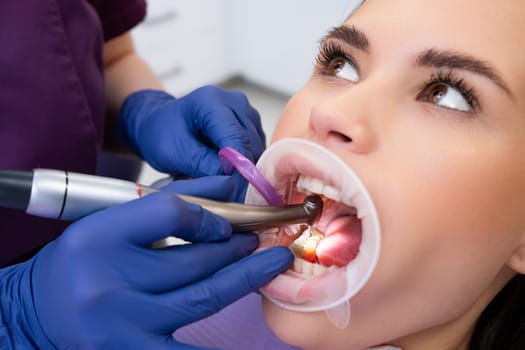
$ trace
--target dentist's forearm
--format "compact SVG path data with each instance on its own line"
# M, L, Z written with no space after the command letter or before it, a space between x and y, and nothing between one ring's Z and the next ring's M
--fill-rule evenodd
M119 137L117 130L117 119L120 108L126 97L133 92L146 89L163 89L162 85L160 81L143 59L139 57L135 51L130 33L127 33L106 43L104 47L104 59L106 91L106 127L104 141L104 148L109 151L124 153L130 152L129 148Z

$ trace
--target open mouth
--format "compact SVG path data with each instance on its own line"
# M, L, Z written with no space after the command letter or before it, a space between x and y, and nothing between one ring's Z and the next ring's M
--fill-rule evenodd
M342 199L341 193L335 188L324 183L319 179L303 175L301 175L287 187L286 203L301 203L307 195L314 194L319 195L323 201L323 215L311 225L296 225L284 228L280 243L289 247L296 257L292 269L297 273L314 276L319 276L338 267L344 267L358 255L362 237L361 221L357 216L357 209L350 203L345 203Z
M322 215L312 226L304 225L296 225L259 232L261 248L278 245L288 246L295 256L294 264L288 271L280 275L261 290L262 294L280 306L297 311L310 311L325 310L349 300L366 282L374 269L379 255L380 237L380 229L376 211L366 189L352 169L333 153L317 144L303 139L284 139L270 146L258 162L257 167L288 204L302 203L306 195L315 194L321 196L324 205ZM250 186L245 200L249 204L265 204L264 199Z

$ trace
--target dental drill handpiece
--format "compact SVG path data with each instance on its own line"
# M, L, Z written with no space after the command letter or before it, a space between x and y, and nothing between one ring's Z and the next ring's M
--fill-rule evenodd
M36 169L31 171L0 170L0 207L22 210L31 215L64 220L75 220L99 210L130 201L161 190L127 181L117 179L49 169ZM302 223L312 224L321 214L323 205L322 199L317 196L308 196L302 204L298 204L282 206L270 206L248 205L213 200L173 193L183 200L192 203L197 204L213 213L224 217L232 226L233 232L244 232L261 230L276 227Z

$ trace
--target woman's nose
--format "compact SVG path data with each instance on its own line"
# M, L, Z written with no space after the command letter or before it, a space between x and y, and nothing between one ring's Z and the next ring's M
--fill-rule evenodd
M377 145L377 130L374 129L374 122L371 120L372 108L366 104L372 102L370 98L363 97L359 98L355 95L344 92L340 92L319 100L319 103L314 104L310 112L310 127L313 132L315 138L331 147L336 147L339 149L359 153L368 153L374 150Z

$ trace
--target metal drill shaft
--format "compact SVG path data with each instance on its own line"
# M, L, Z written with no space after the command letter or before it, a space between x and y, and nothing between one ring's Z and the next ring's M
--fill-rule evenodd
M189 202L201 205L203 208L223 217L231 223L234 232L243 232L264 230L270 228L302 223L312 224L321 214L323 204L322 199L318 196L310 196L306 197L303 203L283 206L273 206L247 205L236 203L229 203L221 202L179 194L178 196L182 199Z

